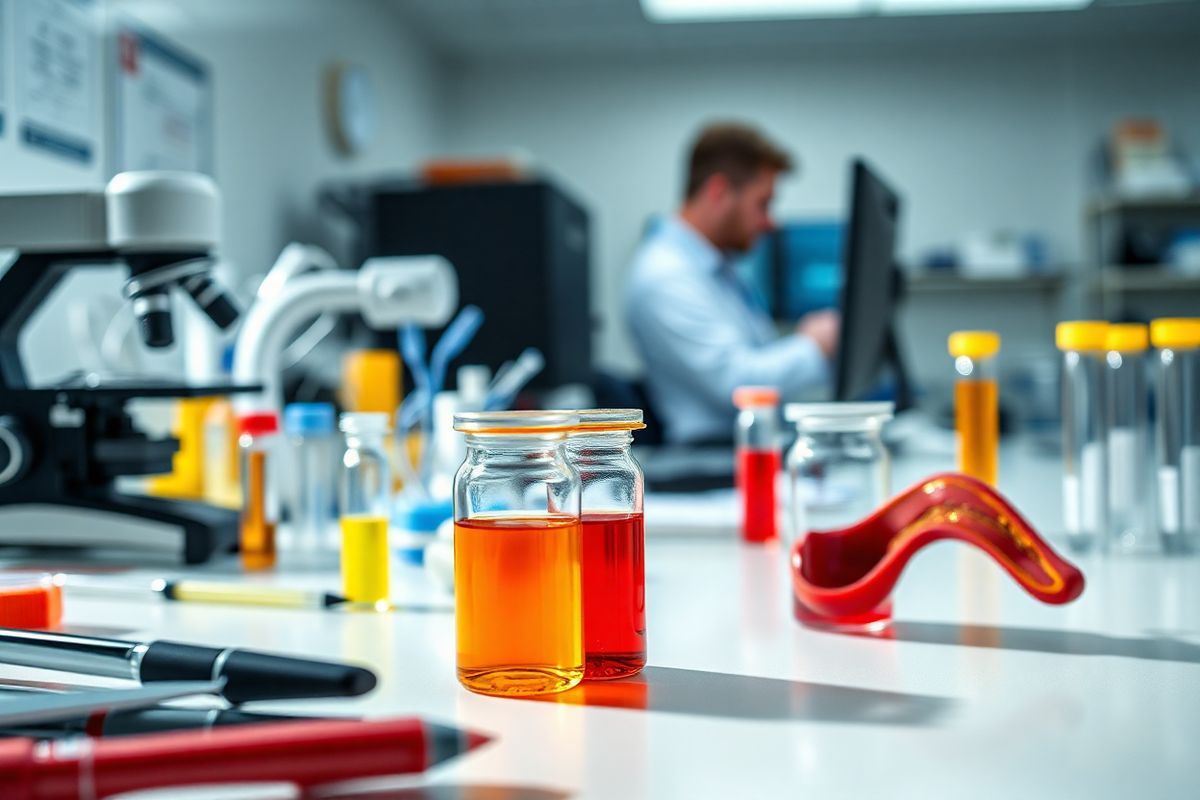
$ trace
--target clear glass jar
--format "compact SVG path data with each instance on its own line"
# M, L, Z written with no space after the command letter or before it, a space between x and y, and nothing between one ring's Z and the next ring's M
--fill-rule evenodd
M239 451L241 455L242 505L240 520L239 548L243 567L248 570L261 570L273 568L276 563L276 530L279 517L275 473L276 444L278 439L278 418L274 412L249 413L239 418Z
M1151 338L1157 352L1157 426L1156 435L1158 471L1158 524L1164 548L1171 553L1200 552L1200 318L1163 318L1151 322Z
M1104 548L1107 541L1107 425L1105 409L1105 367L1107 323L1100 321L1073 321L1059 323L1056 329L1056 345L1063 354L1062 365L1063 501L1064 521L1069 547L1078 552Z
M581 563L581 479L566 455L567 435L580 424L574 412L461 412L454 417L454 429L464 433L468 455L455 476L454 500L457 673L460 683L474 692L498 695L540 694L563 691L577 685L584 675Z
M330 537L334 515L336 483L334 437L335 409L330 403L292 403L284 408L284 421L289 447L287 501L289 537L285 551L298 561L315 561L319 555L336 550Z
M796 541L801 543L808 532L846 528L864 519L881 506L891 495L890 456L881 435L884 424L893 417L894 405L890 402L849 402L839 403L787 404L784 409L786 419L796 425L797 438L787 457L790 480L790 530ZM832 619L811 611L793 596L793 609L797 618L811 627L860 630L871 629L891 619L891 599L867 614L850 619ZM800 563L798 569L805 570L807 565ZM818 576L805 575L812 581Z
M390 597L389 546L388 536L391 507L391 480L385 441L390 430L389 415L384 413L361 412L341 414L339 426L346 440L340 489L340 524L342 535L341 565L344 594L351 604L383 610L388 606Z
M994 486L997 484L999 456L999 422L998 389L994 357L999 353L1001 342L999 335L989 331L959 331L949 335L948 346L949 354L953 357L956 376L954 394L955 421L958 471Z
M892 418L894 406L892 402L791 403L785 406L785 418L796 425L797 438L788 455L787 464L790 477L790 535L799 541L810 530L825 530L846 527L866 517L890 497L890 457L881 437L883 425Z
M736 389L733 394L733 403L739 410L736 421L735 435L736 451L736 484L742 503L742 538L750 542L765 542L778 537L776 484L781 467L781 457L778 413L780 394L776 387L744 386Z
M627 677L641 671L646 663L643 494L644 480L643 471L630 452L634 431L644 427L641 409L596 409L579 411L580 425L570 433L567 444L568 459L580 475L582 490L581 513L583 550L582 563L585 675L586 679L611 679Z
M1157 549L1157 541L1150 535L1148 514L1150 509L1148 471L1148 415L1145 353L1149 345L1147 326L1139 324L1115 324L1109 326L1106 335L1106 388L1108 476L1107 495L1110 548L1119 553L1148 553Z

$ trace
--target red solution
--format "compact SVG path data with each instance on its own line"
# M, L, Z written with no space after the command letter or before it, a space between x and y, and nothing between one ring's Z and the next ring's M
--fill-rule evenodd
M613 679L637 674L646 664L644 558L644 526L642 513L583 513L582 518L583 560L582 564L585 679Z
M776 510L776 477L781 467L781 453L774 449L739 448L737 456L737 487L743 502L742 531L744 540L751 542L764 542L777 537Z

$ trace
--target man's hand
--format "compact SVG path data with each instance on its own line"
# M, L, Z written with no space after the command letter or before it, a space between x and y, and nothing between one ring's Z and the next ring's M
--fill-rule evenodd
M831 357L837 349L841 324L840 315L836 310L823 310L810 313L801 318L796 327L797 334L811 338L826 357Z

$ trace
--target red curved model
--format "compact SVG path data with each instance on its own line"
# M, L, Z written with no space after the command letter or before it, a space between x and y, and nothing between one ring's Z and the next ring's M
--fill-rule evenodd
M1084 590L1084 575L1074 566L1061 558L1012 506L989 485L963 474L945 473L928 478L894 498L863 521L844 529L809 532L790 552L797 615L819 624L823 616L836 626L883 620L890 616L889 596L910 558L925 545L941 539L954 539L971 544L986 552L1035 598L1054 605L1074 601Z

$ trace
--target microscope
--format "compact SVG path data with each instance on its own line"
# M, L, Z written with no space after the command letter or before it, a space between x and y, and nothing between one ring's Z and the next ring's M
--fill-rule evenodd
M79 379L49 386L30 387L18 348L22 328L69 271L121 262L129 269L124 288L145 345L159 349L173 344L172 293L179 289L221 329L232 325L240 314L235 304L213 277L211 252L218 240L219 198L215 184L203 175L178 172L130 172L117 175L100 190L0 195L0 249L15 249L17 257L0 277L0 545L120 549L197 563L233 549L237 538L237 512L195 502L120 493L115 486L117 477L170 472L179 441L173 438L151 438L137 428L125 405L135 398L180 398L259 390L259 386L188 386L147 381Z

